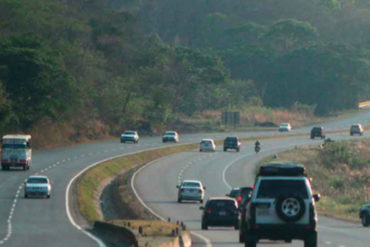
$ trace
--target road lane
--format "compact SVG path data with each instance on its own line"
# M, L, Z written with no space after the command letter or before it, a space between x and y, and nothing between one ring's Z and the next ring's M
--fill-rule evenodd
M181 174L181 179L197 179L202 181L206 187L206 197L226 194L231 187L253 185L255 174L254 169L255 163L264 157L286 149L302 145L323 142L316 140L310 140L306 137L294 137L290 138L263 140L262 152L256 155L253 151L253 146L251 142L243 143L243 148L240 153L232 152L221 152L220 147L216 153L200 153L196 151L191 151L163 158L153 163L137 174L134 184L139 195L150 208L165 218L169 217L173 220L183 221L191 230L201 234L211 240L213 246L243 246L238 243L238 233L231 228L211 228L207 231L200 231L201 212L199 208L200 204L188 202L179 204L176 202L177 196L177 191L175 187ZM319 246L368 247L370 242L370 235L367 228L363 228L358 224L354 224L321 216L319 222ZM303 246L302 241L293 241L292 245L281 242L274 243L274 246ZM350 139L349 135L331 135L335 139ZM270 241L263 241L262 245L271 245ZM166 176L158 176L158 174L166 174Z
M109 141L77 145L69 147L38 151L34 152L31 170L27 171L0 171L0 245L9 246L96 246L98 245L74 228L68 220L65 207L65 192L67 184L75 174L89 165L100 160L121 154L134 152L150 148L166 146L171 144L161 144L161 137L148 137L140 139L139 144L120 144L117 137L117 141ZM38 172L45 174L51 178L53 185L52 197L48 200L35 199L23 200L23 183L27 176ZM259 131L228 133L207 133L180 135L180 143L194 143L205 137L221 139L228 135L237 135L244 137L263 135L275 135L279 132ZM365 125L370 123L370 112L363 112L359 115L351 116L349 121L345 119L331 123L331 127L346 126L348 129L348 124L354 122L360 122ZM299 133L308 131L310 126L292 131ZM184 176L188 171L183 171Z

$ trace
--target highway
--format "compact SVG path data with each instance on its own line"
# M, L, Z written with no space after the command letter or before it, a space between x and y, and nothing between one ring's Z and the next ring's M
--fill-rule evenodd
M66 188L73 177L84 168L94 163L113 156L164 146L160 137L147 137L140 140L139 144L120 144L118 140L77 145L69 147L38 151L33 153L33 163L30 171L21 171L13 170L0 172L0 245L9 246L99 246L95 241L73 226L66 210ZM243 155L249 155L250 150L246 148L249 144L245 143L241 154L216 152L215 154L207 154L200 156L199 152L189 152L166 158L176 160L175 166L167 171L166 180L170 186L160 185L164 195L170 195L176 191L175 186L180 172L183 168L182 176L186 176L190 173L204 178L205 183L209 186L208 195L224 193L228 190L223 178L234 187L241 181L240 172L235 173L234 169L239 165L233 165L223 173L226 166L236 158L240 160L241 164L245 163ZM26 177L36 173L48 175L52 182L52 194L50 199L23 199L23 184ZM366 125L370 125L370 112L364 112L346 119L326 124L327 129L348 129L350 124L354 122L360 122ZM191 228L197 230L199 217L197 217L200 212L191 208L196 208L200 205L181 205L177 210L167 212L182 212L178 216L188 216L186 222ZM157 205L155 209L159 212L168 206L176 208L180 206L173 203L174 197L151 199L146 197L145 187L139 187L143 192L145 202L152 202L151 206ZM215 133L213 134L192 134L180 136L182 143L198 142L205 137L220 139L231 133ZM240 137L277 134L277 132L266 132L259 132L237 133ZM346 228L343 232L353 235L358 241L362 241L361 229L351 231ZM261 156L267 153L268 142L264 141ZM299 138L292 138L289 144L300 145ZM294 130L293 132L306 132L310 127ZM247 172L249 165L242 167L243 172ZM330 230L330 226L326 226L335 237L337 232ZM235 232L226 230L231 237ZM165 166L166 162L161 162L159 167ZM246 156L245 159L251 159L255 156ZM195 164L187 166L191 160ZM157 178L160 173L152 174ZM303 145L307 138L302 138ZM200 157L199 163L194 158ZM221 236L225 231L219 231ZM236 240L230 237L228 241ZM206 169L211 165L213 169ZM137 178L140 183L140 177L143 173ZM152 170L149 168L143 172ZM152 193L156 193L160 190L156 190Z
M198 207L202 204L190 202L177 203L177 189L174 187L184 179L193 179L202 181L206 188L206 197L224 195L229 192L232 187L247 186L252 186L255 178L255 163L267 155L271 155L277 152L297 146L308 144L321 144L321 140L312 141L307 137L293 137L295 138L272 139L263 141L262 153L255 155L252 142L243 143L241 152L222 152L221 147L214 153L201 153L197 151L191 151L163 158L150 164L137 173L133 182L137 192L147 206L157 214L165 218L169 217L174 221L182 221L196 234L205 237L212 246L242 246L238 242L238 232L231 228L224 228L216 227L206 231L201 231L201 212ZM363 227L359 224L354 224L319 216L319 246L351 247L369 247L370 239L369 229ZM278 241L274 246L303 246L303 241L293 241L293 244L286 244ZM332 139L351 139L347 135L331 135ZM204 240L198 239L195 246L207 246ZM264 241L260 246L270 246L272 242ZM166 176L159 176L159 174L166 174Z

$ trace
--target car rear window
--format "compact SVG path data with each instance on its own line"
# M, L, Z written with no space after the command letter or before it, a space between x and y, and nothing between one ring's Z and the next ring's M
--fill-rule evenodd
M237 138L235 137L227 137L225 140L225 141L230 142L237 142Z
M235 198L239 196L241 193L241 192L238 188L237 190L233 190L230 192L230 196Z
M235 202L231 200L212 200L208 202L208 207L214 209L229 209L236 208Z
M200 187L200 184L195 182L184 182L182 186L187 187Z
M41 184L46 183L44 184L48 183L47 179L45 178L28 178L27 183L34 184Z
M303 180L262 180L259 187L258 192L257 198L275 198L281 195L295 195L300 196L306 199L308 196L305 181Z
M125 131L124 134L130 135L134 135L137 134L133 131Z

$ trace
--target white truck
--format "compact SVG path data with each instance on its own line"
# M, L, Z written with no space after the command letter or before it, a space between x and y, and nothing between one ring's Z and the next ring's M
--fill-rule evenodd
M9 170L10 167L20 167L27 171L30 167L32 160L31 137L30 135L5 135L2 139L1 166L3 170Z

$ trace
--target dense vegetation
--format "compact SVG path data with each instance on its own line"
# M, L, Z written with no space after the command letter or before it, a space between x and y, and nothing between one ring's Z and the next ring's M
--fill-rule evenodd
M72 134L79 137L84 128L102 125L105 131L116 133L127 126L149 131L161 128L181 115L190 116L196 112L215 109L240 109L249 105L261 105L290 108L299 105L313 110L317 114L327 114L333 111L355 107L359 100L368 98L370 94L370 4L364 0L253 0L249 1L209 0L52 0L0 0L0 132L29 130L41 123L69 122L76 131Z

